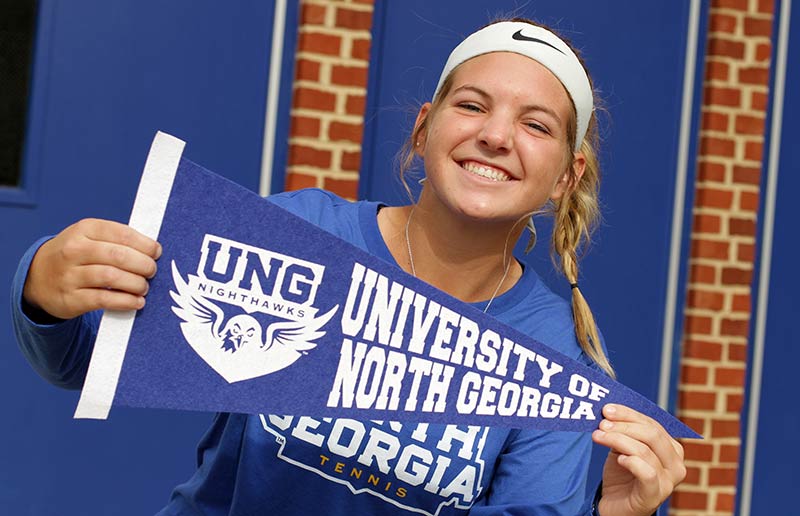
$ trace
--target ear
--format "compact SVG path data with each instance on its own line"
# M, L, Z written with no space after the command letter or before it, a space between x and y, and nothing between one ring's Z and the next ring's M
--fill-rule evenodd
M428 125L426 122L432 106L431 102L426 102L421 106L415 121L414 130L412 134L416 134L416 140L414 143L414 152L418 155L422 155L425 147L427 135L427 129Z
M564 194L575 189L577 185L584 173L586 165L586 160L584 154L580 152L575 152L569 168L563 172L554 187L550 197L551 200L556 201L563 197Z

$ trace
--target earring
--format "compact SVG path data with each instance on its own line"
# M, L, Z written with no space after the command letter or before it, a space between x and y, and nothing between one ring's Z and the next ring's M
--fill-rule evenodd
M536 227L535 227L532 215L528 220L526 227L530 234L528 242L525 249L526 254L530 252L534 247L537 240L537 236Z

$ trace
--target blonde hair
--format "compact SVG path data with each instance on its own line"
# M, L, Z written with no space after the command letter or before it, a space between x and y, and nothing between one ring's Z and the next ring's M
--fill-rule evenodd
M573 160L572 143L575 139L577 120L574 104L570 98L573 108L567 129L567 148L565 157L569 166L568 188L559 200L548 204L554 215L554 224L551 243L551 254L554 264L564 275L571 286L571 301L575 333L582 350L604 371L614 378L615 373L603 349L592 311L578 286L580 250L590 241L591 235L600 220L599 201L600 166L597 151L600 141L595 112L592 113L587 132L579 148L585 159L585 167L580 178L571 164ZM452 87L456 67L443 83L427 114L414 129L400 151L399 164L401 181L413 202L413 197L405 175L413 168L416 155L415 149L422 133L427 129L430 119L435 116ZM572 49L585 69L585 64L579 53L568 40L563 38L550 28L545 27L558 36ZM523 22L539 26L541 25L523 17L492 22L505 21Z

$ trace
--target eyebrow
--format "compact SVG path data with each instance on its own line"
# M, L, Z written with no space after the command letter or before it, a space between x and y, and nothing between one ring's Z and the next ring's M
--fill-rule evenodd
M562 122L561 117L551 108L542 104L528 104L522 107L524 112L535 111L540 111L552 116L560 125ZM485 98L491 98L488 92L477 86L469 84L465 84L453 90L453 94L463 90L471 91Z

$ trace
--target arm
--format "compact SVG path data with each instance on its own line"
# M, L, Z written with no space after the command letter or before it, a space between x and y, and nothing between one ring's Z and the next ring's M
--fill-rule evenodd
M160 254L160 245L126 226L108 221L87 219L67 228L52 239L43 239L35 243L22 258L12 284L12 321L21 351L39 374L55 385L77 389L82 386L96 335L102 309L127 310L141 308L148 287L147 279L155 274L155 260Z

